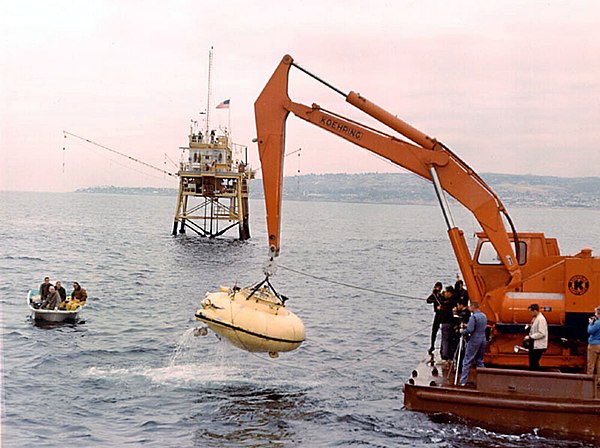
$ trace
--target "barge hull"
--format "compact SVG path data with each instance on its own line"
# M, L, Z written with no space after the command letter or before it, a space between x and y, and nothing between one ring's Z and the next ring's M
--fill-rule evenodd
M600 443L600 399L598 395L597 378L590 375L570 374L555 372L535 372L520 370L484 368L477 369L474 387L455 386L447 379L455 375L448 375L448 371L430 362L420 364L404 387L404 404L406 409L430 414L445 415L452 419L461 420L494 431L515 434L534 432L538 435L581 440Z

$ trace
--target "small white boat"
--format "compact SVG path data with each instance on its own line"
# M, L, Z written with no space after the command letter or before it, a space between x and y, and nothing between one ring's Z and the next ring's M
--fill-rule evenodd
M301 345L305 338L304 326L300 318L286 308L281 298L265 288L242 288L230 289L222 286L219 292L208 292L201 302L202 308L195 313L196 319L205 322L209 328L235 346L244 350L252 352L269 352L270 356L276 357L278 352L286 352L294 350Z
M68 321L72 322L76 320L79 312L84 308L85 303L72 310L46 309L39 309L34 307L33 304L41 302L40 294L38 290L29 290L27 297L27 304L31 312L32 318L37 321L42 321L54 323L58 323ZM67 297L68 300L71 297Z

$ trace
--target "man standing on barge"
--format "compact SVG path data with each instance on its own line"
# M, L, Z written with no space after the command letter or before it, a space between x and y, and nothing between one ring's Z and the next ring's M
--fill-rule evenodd
M595 308L595 315L589 319L588 332L589 336L588 343L588 358L587 375L593 375L595 369L598 376L598 380L600 385L600 306Z
M528 307L533 317L530 329L529 335L525 337L525 340L529 341L529 366L531 371L540 371L540 360L543 354L546 350L548 346L548 327L547 322L544 316L540 311L538 304L532 304Z
M470 309L472 313L470 317L466 328L463 332L463 337L468 336L469 338L462 367L462 371L460 381L460 386L465 386L468 380L470 367L473 362L476 367L485 367L483 362L486 344L486 337L487 317L480 309L479 302L471 302Z
M433 354L435 347L435 343L439 329L441 324L442 316L442 292L443 286L441 282L437 282L434 287L431 295L427 298L426 303L433 304L434 316L434 320L432 325L431 340L431 344L428 353Z

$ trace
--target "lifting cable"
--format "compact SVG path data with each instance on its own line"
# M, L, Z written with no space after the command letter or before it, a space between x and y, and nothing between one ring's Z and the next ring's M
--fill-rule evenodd
M93 141L72 133L68 131L63 130L64 138L68 135L76 138L86 142L90 144L101 148L109 151L138 163L167 175L174 177L177 177L177 174L173 173L167 171L135 158L128 155L120 152L116 150L100 144Z
M393 343L367 355L363 357L347 363L338 368L332 368L335 372L343 376L338 370L344 370L366 360L375 356L396 346L410 338L418 334L430 329L427 325L426 327L422 327L407 335Z
M306 276L314 279L346 287L364 291L398 297L411 299L416 300L426 300L421 297L407 295L393 292L373 289L350 284L318 276L304 272L294 269L278 264L277 266L283 269L297 274Z

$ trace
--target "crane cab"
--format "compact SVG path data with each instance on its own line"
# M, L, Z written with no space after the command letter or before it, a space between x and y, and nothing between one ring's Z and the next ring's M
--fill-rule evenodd
M592 256L591 250L584 249L574 256L561 255L556 238L546 238L543 233L518 233L518 252L513 237L508 234L522 272L522 284L515 290L508 290L506 286L510 277L485 233L478 233L478 242L473 259L474 276L484 299L484 310L494 325L488 358L490 364L519 366L526 360L513 352L514 345L519 345L526 332L525 326L531 321L528 306L537 302L549 325L550 345L542 360L545 367L568 368L578 369L583 366L586 338L587 319L600 302L600 258Z

